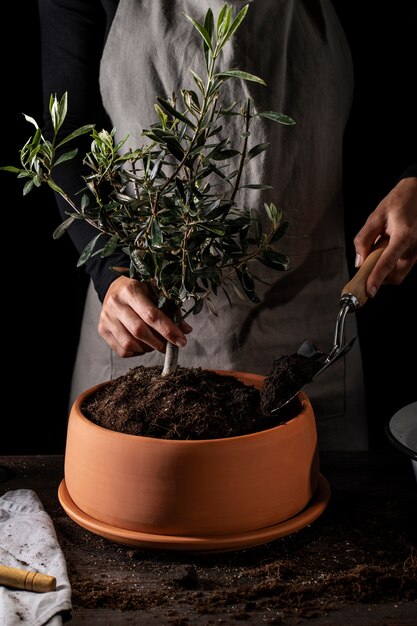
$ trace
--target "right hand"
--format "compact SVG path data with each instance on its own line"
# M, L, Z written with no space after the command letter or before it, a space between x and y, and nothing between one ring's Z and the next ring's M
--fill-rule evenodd
M164 353L167 341L181 347L185 346L187 341L184 333L190 333L193 328L183 320L178 326L158 308L152 300L150 290L145 284L138 281L121 275L111 283L103 302L98 328L99 333L112 349L122 358L131 357L155 350Z
M379 235L388 239L388 244L369 276L367 280L367 294L374 297L381 284L400 284L417 262L417 177L412 176L401 179L370 215L354 240L357 257L355 264L358 268L371 250Z

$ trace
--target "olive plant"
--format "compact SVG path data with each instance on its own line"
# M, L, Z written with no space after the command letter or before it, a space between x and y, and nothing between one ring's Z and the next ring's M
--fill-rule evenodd
M260 301L255 291L255 280L248 267L249 261L255 260L280 271L289 267L289 259L275 248L275 244L285 234L288 224L275 204L269 203L257 208L243 206L239 201L239 191L244 188L263 190L271 187L258 181L242 184L242 174L247 163L269 148L267 142L251 145L251 124L254 118L261 117L286 125L295 124L291 117L272 111L256 111L250 98L240 104L222 101L222 86L229 80L253 81L265 86L261 78L238 69L219 69L220 52L234 35L247 14L248 4L235 15L226 3L215 20L211 8L206 12L204 24L185 14L201 37L205 71L204 77L190 69L196 89L184 89L170 98L159 96L154 106L156 122L144 131L144 145L136 149L123 151L128 136L116 143L115 130L96 130L94 125L84 126L62 139L61 134L67 111L68 96L50 96L49 108L53 130L53 137L47 140L33 117L24 116L37 129L20 151L20 167L3 167L25 180L23 194L45 183L66 200L69 206L68 217L55 231L54 238L61 236L76 219L86 220L99 231L79 256L78 266L82 265L93 255L110 256L120 247L129 258L129 267L116 269L149 286L157 304L177 323L192 313L197 315L205 305L216 315L213 299L221 288L227 295L231 290L255 303ZM91 134L91 147L82 159L87 168L80 204L76 204L54 180L54 169L75 157L77 149L66 152L66 144L84 134ZM163 375L176 368L178 348L168 342ZM239 145L233 145L227 133L228 124L238 124ZM266 212L269 225L267 233L263 229L260 211Z

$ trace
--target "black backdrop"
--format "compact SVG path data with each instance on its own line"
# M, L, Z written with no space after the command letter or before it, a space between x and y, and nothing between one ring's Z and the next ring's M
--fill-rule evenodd
M22 198L22 185L12 175L1 173L2 324L3 392L6 407L1 418L0 454L41 454L60 453L64 451L69 387L87 281L84 271L76 268L77 256L68 238L53 241L51 235L59 220L53 197L46 188ZM356 82L353 107L345 138L345 175L346 235L351 264L354 254L351 239L370 212L395 183L402 170L417 159L417 102L414 89L417 52L417 15L412 1L399 0L395 3L367 3L367 13L363 13L364 2L335 0L334 4L351 44ZM383 430L384 424L395 411L417 399L416 360L417 343L416 322L417 267L399 287L386 286L358 314L360 338L362 344L368 397L371 443L374 449L388 446ZM28 1L3 7L3 34L7 31L11 40L0 39L2 68L0 164L16 163L17 151L31 131L21 116L23 112L41 119L41 107L39 30L36 2Z

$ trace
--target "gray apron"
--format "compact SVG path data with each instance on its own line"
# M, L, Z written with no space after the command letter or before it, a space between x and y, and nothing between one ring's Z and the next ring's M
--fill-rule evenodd
M252 129L251 145L267 140L272 144L268 151L252 161L245 174L246 182L271 184L274 189L263 192L248 190L240 200L245 206L262 207L264 201L275 201L290 222L290 230L279 247L290 256L291 270L277 273L255 262L251 268L254 274L269 284L257 283L261 304L242 301L232 295L233 307L222 294L215 299L218 317L206 310L188 320L194 329L185 348L180 351L179 365L240 370L267 375L275 358L296 351L303 340L309 337L322 351L329 351L332 343L340 292L348 277L345 249L341 185L342 173L342 139L351 104L353 79L350 53L342 29L329 0L252 0L246 18L220 60L222 69L235 67L263 77L268 87L251 82L228 80L223 102L243 102L250 96L257 110L275 110L293 116L296 126L287 127L259 118ZM182 12L202 20L209 5L217 17L224 0L121 0L102 56L100 82L104 104L120 139L129 133L127 147L135 148L147 141L140 133L156 121L153 105L157 96L169 97L183 87L195 88L188 67L205 76L200 50L201 40ZM365 449L367 445L366 421L361 357L358 342L345 359L341 359L306 389L312 401L317 419L321 449ZM83 390L99 382L117 377L136 365L162 365L163 355L156 352L129 359L120 359L98 335L97 326L101 305L91 285L87 298L74 374L71 400ZM349 338L357 333L355 317L350 314L345 335ZM236 12L245 3L234 0L230 3ZM238 142L238 134L226 133Z

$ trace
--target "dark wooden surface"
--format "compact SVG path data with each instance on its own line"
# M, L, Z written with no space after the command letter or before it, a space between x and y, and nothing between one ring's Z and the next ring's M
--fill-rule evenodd
M220 554L189 554L135 549L110 542L79 527L63 511L57 498L57 488L63 476L63 456L0 456L0 465L4 469L0 492L23 488L34 489L52 518L66 560L73 593L73 610L70 625L171 625L177 626L244 623L253 624L295 624L363 626L415 626L417 622L417 581L411 572L416 572L417 524L417 488L410 461L395 450L381 453L321 453L321 470L331 484L332 496L325 513L310 526L265 546ZM314 572L310 571L312 562L317 564ZM300 584L305 586L306 592L300 593ZM291 593L292 583L298 590ZM402 569L407 575L399 578Z

